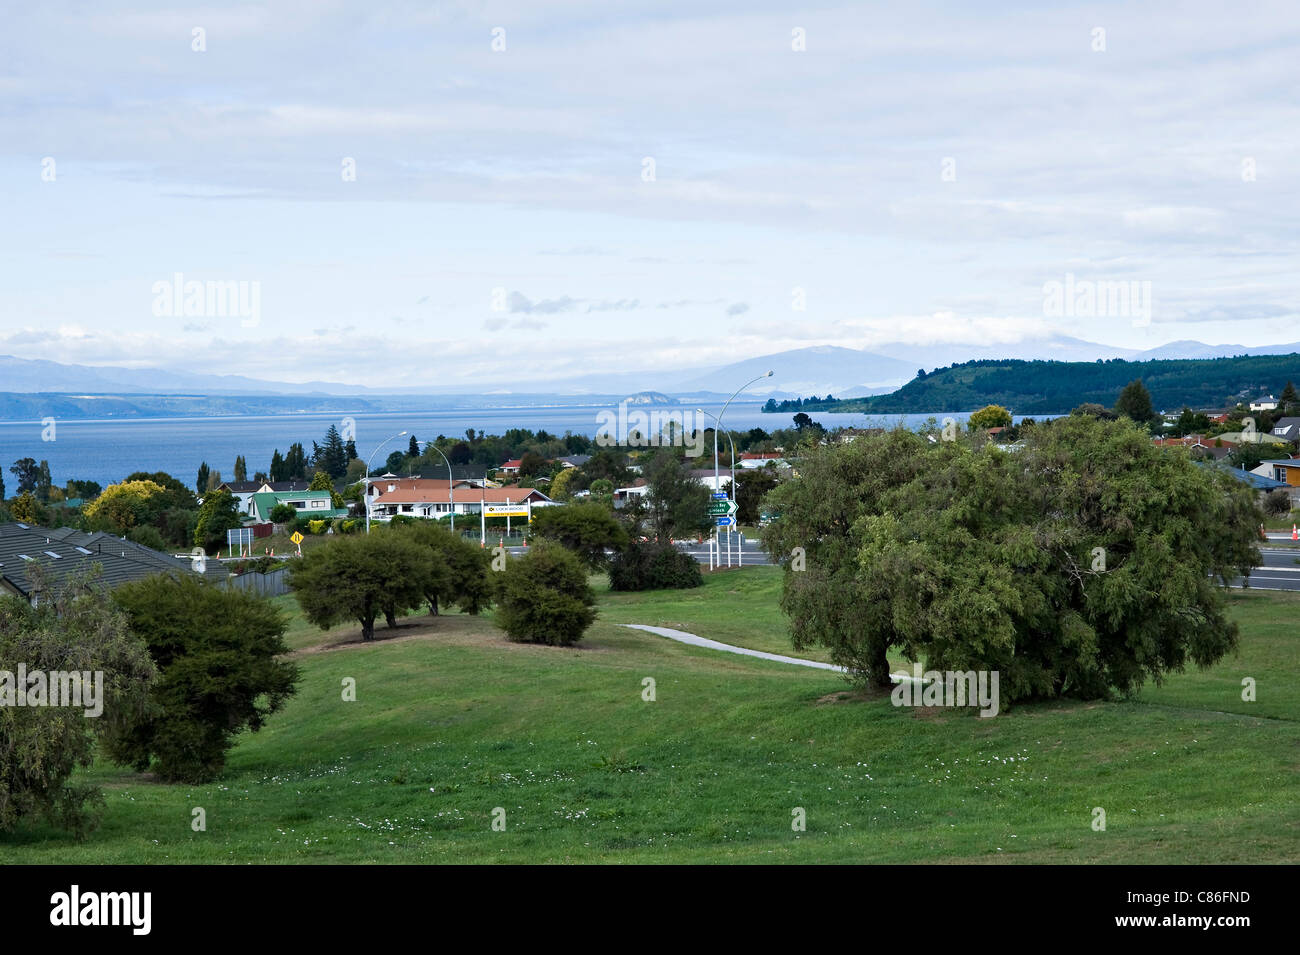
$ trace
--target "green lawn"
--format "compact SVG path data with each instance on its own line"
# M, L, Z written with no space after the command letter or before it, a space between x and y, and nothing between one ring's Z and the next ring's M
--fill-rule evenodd
M836 674L697 649L616 625L623 621L673 626L727 642L791 653L777 604L780 571L757 568L712 575L699 592L601 596L602 615L577 650L511 645L484 620L451 614L426 627L424 616L408 617L399 639L299 655L304 680L288 708L234 748L225 778L208 786L163 785L105 764L87 775L107 789L103 825L82 843L40 826L0 838L0 864L23 862L774 862L1300 862L1300 701L1296 595L1259 592L1233 596L1233 611L1243 628L1242 653L1208 672L1178 675L1126 702L1019 706L991 720L960 712L893 708L887 698L852 698ZM341 641L349 629L323 634L295 619L288 637L299 649ZM1240 701L1241 677L1257 679L1259 702ZM357 679L357 702L342 702L339 687L346 676ZM206 809L207 832L190 831L191 809ZM1094 806L1107 813L1106 832L1091 830ZM795 808L806 811L807 832L790 830ZM641 700L645 677L656 680L656 702ZM505 809L505 832L490 828L495 807Z

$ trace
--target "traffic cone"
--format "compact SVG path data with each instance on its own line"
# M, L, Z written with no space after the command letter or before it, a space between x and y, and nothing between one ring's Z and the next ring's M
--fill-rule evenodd
M1267 540L1267 535L1265 531L1264 525L1260 524L1260 535L1262 539Z
M1291 538L1294 541L1300 540L1300 530L1297 529L1297 525L1293 524L1293 528Z
M523 538L523 547L526 548L528 547L528 538L524 537L526 538Z

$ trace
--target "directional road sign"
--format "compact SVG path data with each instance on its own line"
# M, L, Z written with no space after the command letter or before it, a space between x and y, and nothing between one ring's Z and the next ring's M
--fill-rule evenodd
M721 527L728 527L735 526L736 522L735 518L731 516L720 516L716 518L716 526Z
M714 500L727 500L729 496L726 492L713 492L710 497Z
M711 515L716 517L731 516L737 512L737 506L734 501L726 500L720 501L711 501L709 511Z

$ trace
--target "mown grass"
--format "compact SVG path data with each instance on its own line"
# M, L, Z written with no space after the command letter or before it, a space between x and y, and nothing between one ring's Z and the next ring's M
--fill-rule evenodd
M673 626L720 640L791 653L776 604L780 571L756 568L714 575L700 592L601 596L602 616L576 650L511 645L486 620L448 614L428 627L420 615L404 619L399 639L296 656L304 675L296 698L259 733L240 738L221 781L203 786L165 785L102 763L86 775L107 789L102 827L81 843L41 825L0 837L0 863L147 862L1279 862L1300 860L1300 736L1295 595L1257 592L1231 597L1243 634L1241 653L1207 672L1177 675L1125 702L1018 706L991 720L963 712L894 708L887 698L861 699L832 673L698 649L616 625L626 621ZM297 648L340 642L353 628L323 634L296 620L289 637ZM1258 680L1259 702L1240 701L1242 675ZM207 832L190 829L194 807L206 810ZM357 680L357 702L342 702L345 677ZM1106 811L1106 831L1091 828L1096 806ZM806 812L806 832L790 828L795 809ZM656 701L641 698L646 677L655 680ZM505 831L490 828L497 807L505 810Z

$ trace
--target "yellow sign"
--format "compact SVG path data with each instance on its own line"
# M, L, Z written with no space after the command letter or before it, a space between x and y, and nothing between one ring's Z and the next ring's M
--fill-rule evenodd
M304 538L300 532L295 531L295 532L290 538L292 542L296 545L300 545Z
M527 504L489 504L483 506L484 516L505 517L528 517L530 513L529 508Z

